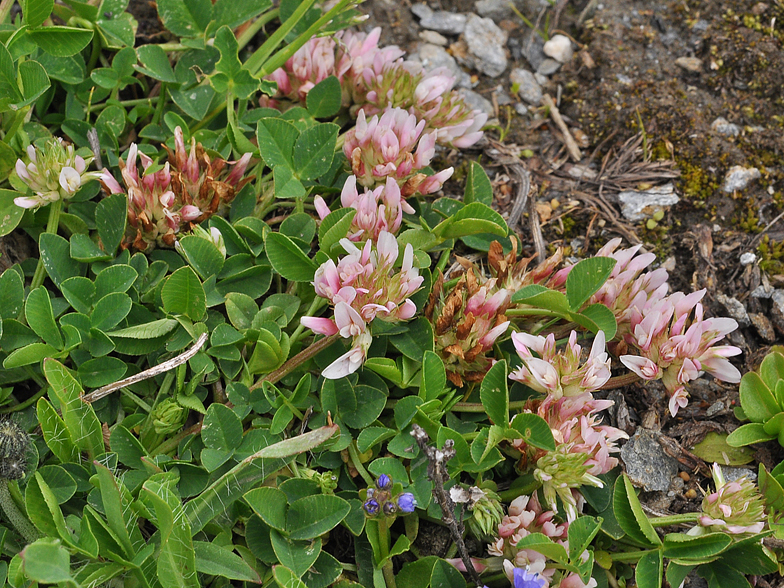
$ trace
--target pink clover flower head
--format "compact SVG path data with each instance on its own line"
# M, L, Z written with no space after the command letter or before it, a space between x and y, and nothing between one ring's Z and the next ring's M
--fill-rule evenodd
M14 198L14 203L23 208L37 208L59 200L70 200L86 182L101 178L101 171L87 172L86 167L93 161L92 157L84 158L76 153L73 145L65 142L60 138L51 138L42 147L29 145L26 150L30 161L27 165L21 158L16 161L15 171L20 180L32 191L33 195Z
M566 348L562 351L556 351L554 334L550 334L547 338L540 336L533 336L523 333L512 333L512 339L516 350L523 362L519 368L510 374L510 378L520 382L539 392L547 394L555 398L578 396L597 390L603 386L611 377L609 357L605 350L605 339L604 332L600 330L595 337L589 354L585 362L580 366L582 348L577 343L577 333L572 331ZM534 353L540 356L535 358Z
M376 63L380 64L397 62L405 53L396 46L379 47L378 43L382 28L376 27L369 33L365 33L348 30L337 34L336 72L338 79L348 78L352 85L356 84L360 80L365 69L371 67Z
M419 171L429 165L435 152L435 132L423 134L426 122L399 108L393 108L380 115L375 115L368 120L364 112L360 110L355 127L346 133L343 149L359 184L371 188L380 183L385 183L388 176L392 178L400 185L402 197L407 197L417 192L430 193L437 191L453 173L453 168L448 168L429 178Z
M706 372L718 379L736 384L741 378L740 372L729 362L728 358L740 354L742 350L733 346L716 346L725 336L737 328L737 322L729 318L704 318L704 311L700 301L706 290L701 290L688 295L677 293L658 299L651 298L641 301L639 306L633 302L629 312L629 328L623 339L637 355L624 355L619 358L625 366L646 380L661 379L670 397L669 408L673 415L687 404L687 394L684 386Z
M357 189L355 176L349 176L344 185L341 195L341 203L344 208L353 208L357 211L352 221L348 236L351 241L361 243L369 239L377 241L381 232L396 234L401 226L404 212L413 214L414 210L402 197L399 186L393 178L388 177L385 184L377 187L371 191L366 188L361 195ZM324 202L316 200L317 212Z
M628 435L619 429L610 426L602 425L597 413L612 406L612 401L595 399L587 392L580 396L556 398L549 396L542 401L533 404L537 414L548 423L557 443L569 446L571 452L582 455L588 473L595 476L608 472L618 464L618 460L611 455L621 451L616 442L621 439L627 439ZM511 442L513 447L528 454L526 461L530 462L535 461L543 455L542 451L528 446L521 438Z
M337 45L334 39L330 37L314 37L307 42L281 67L266 78L278 83L278 95L297 101L304 102L308 93L314 86L328 77L337 73L335 67L335 50Z
M733 534L756 534L763 531L766 518L763 499L756 485L745 477L728 483L725 479L722 471L718 464L714 464L712 472L716 488L715 492L706 495L702 503L702 515L699 520L700 525L705 528L705 532L723 532Z
M668 290L668 272L663 268L643 273L655 260L655 254L641 251L641 244L627 249L617 249L622 240L618 238L611 240L596 253L596 257L608 257L615 260L616 264L607 280L590 299L587 304L604 304L615 314L620 336L628 332L632 307L655 303L666 295Z
M480 286L473 269L469 269L450 292L443 293L443 276L439 277L431 293L425 314L433 324L436 337L435 350L443 359L450 381L461 388L465 381L476 382L481 380L494 362L487 354L492 348L496 340L506 332L510 323L504 314L510 303L512 292L506 289L497 289L494 277Z

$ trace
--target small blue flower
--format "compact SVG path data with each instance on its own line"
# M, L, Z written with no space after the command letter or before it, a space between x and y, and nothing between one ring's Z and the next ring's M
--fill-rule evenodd
M409 492L405 492L400 494L397 498L397 505L400 510L405 513L409 513L414 512L417 505L413 494Z
M384 503L383 507L383 511L385 515L390 516L395 515L398 510L398 506L394 501L389 501Z
M545 578L540 576L538 573L530 573L528 569L520 568L514 568L514 588L544 588L547 582Z
M377 480L376 485L379 490L390 490L392 486L392 481L390 477L386 474L381 474Z
M380 506L378 502L374 499L367 499L363 504L363 508L369 516L375 516L379 512Z

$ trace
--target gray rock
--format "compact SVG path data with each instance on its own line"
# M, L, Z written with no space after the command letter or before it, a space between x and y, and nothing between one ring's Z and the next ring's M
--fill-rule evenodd
M721 470L724 476L726 482L732 482L744 477L750 481L756 481L758 477L757 472L751 469L740 467L735 467L720 465Z
M458 87L472 87L470 75L464 71L457 63L453 56L448 53L443 47L437 45L426 43L419 45L416 55L419 61L426 70L431 71L440 67L446 67L456 78Z
M722 293L716 293L716 300L726 308L731 318L737 321L740 326L745 327L750 325L751 323L748 313L744 305L740 301L733 297L729 297Z
M522 116L529 114L528 108L522 103L521 104L520 102L515 104L514 108L517 113Z
M630 77L623 74L618 73L617 75L616 73L616 79L621 83L625 85L632 85L633 81Z
M440 46L444 46L448 45L448 40L444 36L439 33L435 31L427 30L422 30L419 34L420 39L426 43L428 43Z
M463 88L458 90L458 93L463 99L468 106L475 110L479 110L487 114L491 118L495 116L494 108L491 102L478 93L472 90Z
M775 289L771 296L771 299L781 312L784 313L784 290L780 289Z
M537 70L540 66L543 60L547 58L543 51L544 41L540 36L532 32L523 42L521 52L530 65L533 70Z
M749 318L760 336L766 341L772 343L777 339L773 325L768 317L760 313L750 313Z
M719 413L725 409L725 405L723 401L719 400L712 404L706 411L706 416L711 417Z
M546 55L561 63L566 63L573 57L574 53L570 39L564 35L557 34L544 43L543 50Z
M498 86L494 92L496 96L496 101L499 106L509 105L513 103L514 101L510 95L504 90L502 86Z
M731 193L737 190L742 190L751 182L761 177L761 172L755 167L745 168L742 166L734 166L727 172L722 189L727 193Z
M671 206L679 202L679 198L675 193L673 184L671 183L658 187L654 187L644 191L640 191L630 190L619 193L618 197L621 203L623 216L627 219L634 222L644 220L651 217L658 211L662 210L666 207Z
M675 60L675 64L685 70L694 73L698 73L702 71L702 62L699 58L693 57L680 57Z
M529 71L521 68L517 68L512 70L509 77L512 84L518 86L518 93L523 100L535 106L539 104L542 98L543 94L542 90L534 75Z
M445 11L434 11L425 4L416 4L411 7L411 11L420 18L420 27L446 34L460 35L465 30L466 22L466 16L462 14Z
M480 16L498 21L502 20L511 16L513 12L509 0L478 0L475 4L476 11Z
M740 257L740 265L745 266L752 264L756 261L757 257L753 252L744 252Z
M621 449L621 457L626 467L626 471L634 485L642 488L646 491L668 491L672 478L678 473L678 462L663 451L654 434L640 427L635 434Z
M537 69L537 73L546 76L552 75L554 73L560 68L562 64L554 59L550 58L545 58L541 63Z
M469 14L465 26L464 37L473 67L482 73L490 77L499 77L507 67L507 59L504 47L508 37L507 33L498 27L492 19L482 18L473 14Z
M727 136L736 136L740 134L741 130L739 126L729 122L724 118L719 116L711 125L711 129L719 134Z
M547 84L549 80L546 76L538 72L537 72L535 73L534 74L534 78L540 86L543 86Z
M774 289L767 277L767 275L763 273L762 276L762 283L753 290L750 295L753 298L765 299L769 299L773 295Z

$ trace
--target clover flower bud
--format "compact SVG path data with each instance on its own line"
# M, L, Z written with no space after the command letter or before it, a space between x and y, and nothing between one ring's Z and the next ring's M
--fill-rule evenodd
M367 500L363 503L363 510L365 511L366 515L372 517L378 514L380 510L380 506L377 500L371 498Z
M700 525L710 532L724 532L732 534L756 534L763 531L765 523L764 501L756 485L745 477L728 483L724 480L723 472L718 464L713 464L713 476L717 491L706 495L702 503L702 515L699 520Z
M25 208L36 208L60 200L68 200L87 182L100 178L101 172L86 172L86 167L92 162L93 157L84 158L76 154L74 146L57 137L47 141L43 147L28 145L27 152L30 163L26 164L19 158L14 167L18 177L33 192L33 196L17 197L14 201L16 205Z
M376 487L380 490L390 490L392 487L392 481L390 477L386 474L381 474L376 481Z
M383 509L384 515L389 516L394 516L397 512L398 506L395 502L391 501L384 502Z
M587 458L585 454L572 452L568 444L559 444L554 451L549 451L536 462L536 467L534 471L534 478L542 483L542 488L545 499L552 510L557 513L557 498L560 498L566 510L566 517L569 522L574 521L578 515L576 498L571 490L587 485L603 488L603 482L589 472L590 467L587 463Z
M173 433L180 430L188 414L188 410L180 405L174 400L170 398L167 398L158 403L151 414L154 429L157 435L165 435Z
M2 419L0 423L0 478L7 480L17 480L25 477L27 470L27 452L30 446L30 437L17 423L9 419Z
M415 511L416 505L416 501L413 494L408 492L398 494L397 501L397 506L401 512L406 513L411 513Z

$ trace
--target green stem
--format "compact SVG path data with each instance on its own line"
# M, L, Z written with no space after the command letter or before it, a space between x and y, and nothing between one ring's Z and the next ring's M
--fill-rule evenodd
M448 262L451 255L451 250L445 249L442 253L437 263L435 270L432 274L436 275L438 271L443 272Z
M396 588L396 583L394 575L393 564L389 556L389 552L391 545L391 541L388 524L386 517L382 515L377 521L378 525L379 545L381 552L381 558L384 563L382 567L382 571L387 588Z
M101 48L101 37L96 30L93 30L93 35L91 53L90 58L87 64L86 69L87 73L91 72L96 65L100 56Z
M129 100L105 102L99 104L91 105L88 109L89 112L93 112L102 110L111 105L119 105L125 107L131 107L139 105L152 105L160 100L160 95L155 97L151 97L138 99L129 99Z
M45 232L56 234L58 229L60 216L62 209L62 200L57 200L49 205L50 207L47 225ZM38 266L37 264L36 270L31 282L30 289L33 290L42 285L46 275L46 273L42 259L39 257Z
M305 316L311 317L326 303L326 299L316 296L310 306ZM301 322L290 337L290 344L292 345L297 342L306 328Z
M530 495L537 490L541 486L541 482L534 479L532 474L527 474L523 477L530 478L527 482L522 485L498 493L499 499L503 502L510 502L519 496Z
M24 514L19 509L11 496L8 486L10 482L6 479L0 477L0 505L5 513L9 521L24 539L27 543L31 543L38 539L40 535Z
M25 121L27 115L30 110L30 106L26 106L21 109L15 114L14 120L9 130L6 134L3 140L6 144L10 143L10 142L16 134L19 129Z
M287 20L283 22L279 28L246 60L244 67L249 70L254 76L275 49L284 39L287 34L296 26L315 2L315 0L304 0L297 8Z
M687 513L665 516L650 518L651 525L655 527L663 527L688 523L697 523L702 513L693 513Z
M153 457L170 453L178 448L180 442L188 436L200 433L203 424L200 422L189 428L182 431L173 437L166 440L149 452L149 455Z
M362 463L356 447L353 442L348 445L348 451L352 464L369 487L374 486L375 482Z
M225 109L227 105L226 102L221 102L218 106L206 115L205 118L198 122L191 130L191 135L208 124L219 114Z
M238 50L242 50L265 25L279 16L279 8L276 8L261 15L246 29L237 38L238 46Z
M486 412L487 408L481 403L476 403L458 402L450 409L455 412L476 413L481 413ZM514 401L509 403L509 409L512 410L524 409L528 401L524 400L525 401Z
M179 43L162 43L157 45L166 52L173 52L186 51L192 48Z
M35 403L39 399L45 394L48 388L45 382L39 391L29 398L22 402L13 406L1 409L0 410L0 414L7 414L20 411Z
M165 82L161 82L159 95L159 99L152 119L152 124L158 125L163 117L163 112L166 101L166 97L167 85Z
M612 560L619 562L635 562L645 555L656 550L641 550L639 551L633 551L613 553L610 554Z
M330 345L338 338L337 334L324 338L312 344L287 361L281 367L260 379L250 387L251 391L261 387L265 381L275 383L293 371L300 365L311 358Z
M518 309L512 308L514 309L508 309L505 313L506 315L511 317L520 316L546 316L562 318L562 314L555 311L538 308L530 308Z

